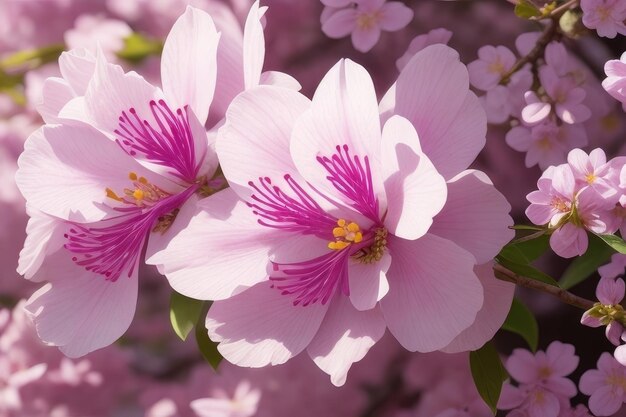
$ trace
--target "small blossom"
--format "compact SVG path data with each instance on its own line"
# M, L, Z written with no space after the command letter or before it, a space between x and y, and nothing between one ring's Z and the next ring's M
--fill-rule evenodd
M225 392L221 390L216 391L212 398L204 398L195 400L190 403L190 406L194 411L198 417L251 417L255 415L262 392L258 389L253 389L248 381L241 381L237 387L232 398Z
M592 369L585 372L582 376L579 384L581 392L590 396L589 403L589 408L591 412L598 416L610 416L617 412L626 401L626 367L620 363L608 353L604 352L600 357L597 363L597 369Z
M353 45L359 52L368 52L379 40L381 31L397 31L409 24L413 17L413 11L402 3L397 1L386 2L386 0L357 0L354 4L337 10L337 6L326 6L332 8L333 13L323 13L322 31L331 38L342 38L350 34ZM330 3L344 4L344 1Z
M582 22L588 28L595 29L600 37L615 38L617 34L626 35L626 26L623 24L626 19L626 1L622 0L581 0L580 6L583 12Z
M471 84L477 88L486 91L490 90L497 86L502 79L515 64L516 58L514 54L506 46L492 46L488 45L480 48L477 55L479 59L468 64L468 70Z
M610 60L605 63L604 70L607 76L607 77L602 83L602 87L614 98L620 101L626 111L626 53L624 53L619 60Z
M415 54L430 45L437 44L442 44L447 45L452 36L452 32L444 28L440 28L432 30L426 34L419 35L412 40L406 52L396 62L397 69L401 71Z

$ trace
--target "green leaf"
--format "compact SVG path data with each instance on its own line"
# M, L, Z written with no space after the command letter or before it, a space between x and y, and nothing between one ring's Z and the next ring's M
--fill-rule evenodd
M208 336L208 332L205 327L203 320L197 322L195 333L197 345L203 357L211 366L215 371L223 358L217 349L218 343L212 341Z
M508 331L515 333L523 337L533 352L535 352L538 344L538 324L532 312L522 303L518 299L514 298L510 310L506 319L501 328Z
M540 257L549 247L549 236L543 235L534 239L520 242L512 242L506 245L501 251L499 255L500 256L518 264L528 264Z
M545 229L543 227L528 225L516 225L509 227L514 230L521 230L540 231Z
M537 17L542 15L542 13L538 7L534 4L528 0L521 0L515 7L514 11L517 16L524 19L529 19L533 17Z
M149 56L161 54L163 47L163 43L160 41L147 38L136 32L123 39L125 44L122 50L117 52L117 56L129 62L137 64Z
M623 239L616 235L596 234L601 239L608 245L619 253L626 254L626 243Z
M500 395L503 382L509 377L492 342L488 342L479 350L470 352L470 367L474 382L481 397L489 407L495 415L497 410L496 408Z
M511 271L519 275L532 279L557 287L559 287L558 283L555 279L530 265L516 263L505 258L500 256L496 257L496 261Z
M604 244L602 240L591 233L588 248L584 255L578 257L571 262L559 281L559 285L565 289L569 289L582 282L597 271L598 267L608 262L611 256L615 252L612 248Z
M53 44L44 47L19 51L11 54L0 60L0 68L8 70L12 70L21 69L26 70L35 68L43 65L47 63L56 61L66 47L62 44Z
M203 307L203 301L190 298L173 291L170 300L170 319L172 327L181 340L185 340L200 318Z

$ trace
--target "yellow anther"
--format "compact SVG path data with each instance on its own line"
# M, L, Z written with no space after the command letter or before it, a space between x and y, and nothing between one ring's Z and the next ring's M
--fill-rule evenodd
M133 197L137 200L142 200L144 197L144 192L140 189L135 189L133 193Z
M344 228L342 227L337 227L333 229L333 236L336 238L344 237L346 234L346 232Z
M136 181L137 179L138 178L136 173L132 172L130 172L129 175L129 179L132 181Z
M148 180L144 177L139 177L138 181L142 184L148 184Z
M343 241L332 241L328 243L328 248L332 250L341 250L347 247L350 243Z
M348 222L344 219L337 219L337 227L333 228L332 234L336 241L331 241L328 246L330 249L337 250L343 249L353 243L358 243L362 241L363 237L362 233L358 224L354 222Z
M594 174L591 173L586 175L586 180L588 184L593 184L597 178Z
M106 188L106 195L107 197L117 201L122 201L122 200L114 191L109 188Z

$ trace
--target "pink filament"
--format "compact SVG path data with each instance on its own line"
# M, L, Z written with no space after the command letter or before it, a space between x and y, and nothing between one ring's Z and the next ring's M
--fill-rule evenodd
M173 112L164 100L159 100L158 103L152 100L149 107L158 126L158 130L151 126L149 122L141 119L134 108L129 108L128 113L124 110L119 118L119 127L114 131L118 136L117 143L131 156L141 155L149 161L175 170L172 174L189 183L193 182L197 177L200 164L196 160L193 134L189 122L188 106Z
M162 199L154 205L147 208L138 207L131 211L126 208L121 210L125 215L98 223L111 224L103 227L91 227L75 223L65 236L67 241L64 247L74 254L73 261L87 270L105 276L107 280L114 282L126 271L129 278L137 266L139 257L149 234L160 217L170 213L179 207L197 190L198 186L194 185L181 193Z

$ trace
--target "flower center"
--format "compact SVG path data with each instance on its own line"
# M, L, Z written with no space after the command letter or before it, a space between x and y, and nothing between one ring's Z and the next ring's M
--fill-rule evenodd
M377 10L377 12L367 13L362 13L358 15L357 20L357 27L362 30L367 30L371 29L378 24L380 18L380 14Z
M388 233L387 229L381 227L376 230L374 235L373 242L370 246L362 248L352 255L352 258L362 263L368 264L373 263L379 261L382 257L387 246L387 239Z
M344 219L339 219L337 222L337 226L333 230L333 235L336 239L328 243L328 248L334 250L341 250L353 243L359 243L363 240L363 235L358 224L354 222L349 223Z
M616 374L612 374L607 377L606 381L607 385L620 388L624 391L626 391L626 377L623 375Z
M589 184L593 184L597 178L596 174L590 173L588 174L587 174L585 178L587 183Z
M545 366L540 368L539 367L538 374L541 379L547 379L551 377L552 373L551 367Z
M557 197L553 197L552 201L551 199L551 204L554 208L560 212L568 212L572 209L571 208L570 204L566 201Z
M130 172L128 177L132 182L133 188L124 188L122 197L120 196L110 188L106 188L106 194L108 198L127 205L145 208L152 206L162 199L171 195L153 184L151 184L145 177L138 177L136 173Z
M501 61L499 57L494 61L492 62L488 65L488 71L494 74L503 75L506 71L506 69L504 65Z

